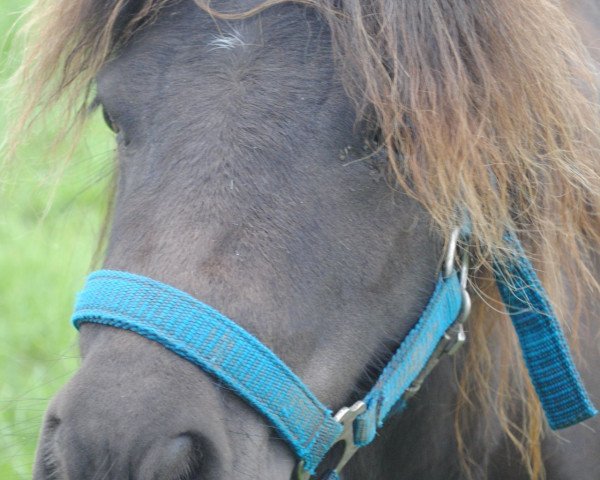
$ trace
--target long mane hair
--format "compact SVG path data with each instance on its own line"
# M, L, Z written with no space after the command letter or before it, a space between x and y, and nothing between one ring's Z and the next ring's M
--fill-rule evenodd
M504 258L512 252L502 239L506 229L515 229L524 241L561 317L569 320L569 330L575 337L583 296L600 294L600 287L590 267L600 245L600 141L597 85L590 57L558 0L301 0L296 2L318 10L330 27L337 66L360 117L371 123L388 158L389 170L401 187L425 207L438 231L445 236L468 215L472 225L471 250L477 261L470 274L478 299L469 324L471 344L460 372L460 395L455 414L456 437L466 475L476 473L477 466L470 459L469 427L484 419L487 431L500 428L511 442L532 479L544 478L540 444L544 428L543 414L525 370L510 323L500 305L490 274L491 258ZM83 118L96 72L137 30L152 22L162 7L177 0L36 0L28 13L28 47L17 77L27 86L27 103L17 127L16 139L36 116L60 101L76 124ZM291 0L267 0L247 11L214 12L206 0L195 0L199 7L221 17L243 17Z

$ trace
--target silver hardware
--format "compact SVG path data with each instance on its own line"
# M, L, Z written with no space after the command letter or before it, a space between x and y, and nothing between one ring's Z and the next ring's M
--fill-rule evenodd
M437 365L443 356L451 338L448 334L444 334L444 338L439 342L431 357L417 377L403 395L403 400L406 401L414 396L421 388L424 381Z
M357 401L353 406L341 408L333 418L342 425L343 430L334 445L344 441L344 448L343 453L333 471L339 474L344 467L359 448L354 441L354 422L357 417L366 411L366 404L361 401ZM310 480L311 474L304 469L304 461L302 460L297 465L294 480Z
M470 295L467 289L468 285L469 256L466 249L462 252L459 278L461 289L461 295L462 299L461 306L461 310L457 320L459 324L463 325L471 313L472 303Z
M470 313L472 304L470 296L467 289L468 283L469 255L467 250L463 249L460 256L460 261L459 280L461 288L461 298L462 296L461 311L456 321L460 324L464 324ZM456 227L452 232L447 249L444 265L443 279L448 279L454 271L455 264L458 256L458 242L460 237L461 229Z
M424 381L439 362L446 355L454 355L466 341L466 334L464 325L470 313L472 304L470 296L467 289L468 282L469 257L466 248L461 255L459 279L461 288L461 308L456 320L448 329L438 344L429 360L403 396L405 401L415 395L420 389ZM458 241L460 237L460 229L456 227L453 231L450 238L444 264L443 278L447 279L453 274L457 256L458 248Z
M448 341L442 354L452 356L463 346L466 341L466 335L463 324L457 321L455 327L450 329L446 332L444 336ZM450 330L455 330L451 332Z
M462 294L462 300L461 311L457 321L460 324L464 324L468 318L471 312L472 304L470 295L466 289L462 289L461 296Z
M444 268L443 275L444 279L449 278L452 274L454 270L454 267L460 234L461 231L460 228L455 228L452 232L450 237L445 259L444 264Z
M430 358L417 377L403 395L403 400L406 401L415 395L421 388L425 380L437 365L443 357L447 355L451 356L455 354L466 341L466 333L463 324L457 321L444 333L444 335L439 342Z

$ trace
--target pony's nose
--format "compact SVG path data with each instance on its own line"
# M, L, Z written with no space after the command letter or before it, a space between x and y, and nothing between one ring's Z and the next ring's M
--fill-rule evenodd
M157 479L180 478L200 478L207 466L203 462L204 456L206 451L199 437L191 433L179 434L174 438L168 438L154 444L143 457L139 469L139 477L143 479Z
M104 478L118 480L132 479L157 480L202 479L215 479L219 477L209 473L209 466L205 462L206 449L201 436L191 432L174 435L164 435L160 437L140 435L130 435L128 439L109 439L99 434L92 438L93 432L74 427L67 422L57 422L55 418L56 431L45 430L40 446L43 452L34 476L36 480L48 480L56 478L97 479Z
M219 479L215 472L229 469L231 462L230 448L225 427L219 419L224 418L222 394L212 380L195 367L155 344L130 333L120 333L106 327L98 327L108 332L98 332L99 337L85 357L81 368L54 400L49 410L39 449L37 463L42 465L39 479L57 478L131 480ZM106 343L102 337L111 338Z
M100 391L95 394L98 404L96 409L87 402L65 402L65 408L58 407L59 415L53 413L54 407L48 412L51 416L42 434L38 462L44 466L45 474L34 477L39 479L62 478L91 479L99 478L152 480L205 479L219 478L209 475L209 469L223 460L226 443L218 440L219 433L213 426L204 424L201 419L188 419L183 423L176 406L174 412L167 412L158 405L140 403L136 409L129 406L125 408L118 400L114 402L114 408L107 409L99 405L107 405ZM71 389L68 396L80 393L79 389Z
M198 368L157 344L132 333L107 327L90 325L82 328L84 360L78 372L56 397L49 408L36 460L36 480L48 480L52 478L131 480L235 480L242 471L245 477L272 480L288 479L294 466L294 458L287 446L273 435L273 430L253 409Z

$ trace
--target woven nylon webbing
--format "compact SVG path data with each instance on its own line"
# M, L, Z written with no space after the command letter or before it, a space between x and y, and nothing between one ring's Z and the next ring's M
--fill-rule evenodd
M513 233L505 235L507 242L518 254L503 265L494 264L498 289L517 333L528 371L551 428L556 429L568 427L593 416L597 413L587 394L570 354L569 348L557 318L550 304L546 293L532 265L525 254L519 241Z
M130 273L104 270L89 275L85 289L78 296L72 322L77 328L84 322L103 324L133 331L145 337L160 343L173 352L201 367L230 387L272 422L300 458L305 460L307 469L311 474L343 430L333 418L332 412L319 402L299 378L273 353L257 339L216 310L181 291L159 282Z
M385 419L392 410L396 412L401 411L405 405L399 402L406 391L419 374L449 327L453 324L460 312L462 301L460 283L455 273L445 280L441 277L431 298L420 319L405 338L397 351L382 372L378 380L373 388L364 399L367 406L367 411L355 420L355 441L357 445L366 445L374 439L377 429L383 426Z

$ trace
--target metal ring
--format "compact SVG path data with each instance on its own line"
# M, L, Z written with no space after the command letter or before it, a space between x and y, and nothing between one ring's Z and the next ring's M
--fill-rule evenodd
M469 254L467 250L463 249L461 257L460 266L460 272L459 277L460 285L462 290L466 290L467 288L468 277L469 269Z
M462 289L461 293L462 297L462 301L461 308L457 321L460 324L464 324L468 318L470 314L472 306L472 303L470 295L466 289Z
M460 324L464 324L470 313L472 304L470 295L467 290L469 267L469 253L467 249L462 249L460 262L459 277L462 299L462 306L457 321ZM443 275L444 279L448 278L453 274L457 256L458 248L458 243L461 232L461 228L455 228L450 237L444 264L444 270Z
M450 237L445 259L443 276L445 280L450 277L453 273L456 256L458 245L458 241L460 234L460 228L455 228L452 232Z

